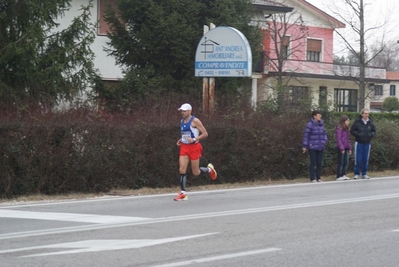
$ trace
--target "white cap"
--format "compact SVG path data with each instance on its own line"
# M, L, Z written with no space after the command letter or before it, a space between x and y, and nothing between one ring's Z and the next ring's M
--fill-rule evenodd
M182 105L178 110L179 111L184 110L182 111L192 110L192 106L190 104L186 103Z

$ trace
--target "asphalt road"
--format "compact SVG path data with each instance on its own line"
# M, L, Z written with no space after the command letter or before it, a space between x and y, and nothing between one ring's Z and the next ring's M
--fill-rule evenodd
M399 176L374 179L295 184L198 192L190 192L188 201L173 202L174 195L168 194L152 196L114 197L76 201L0 206L0 266L52 267L65 266L109 266L114 267L141 266L145 267L206 266L279 266L307 267L311 266L336 267L399 266Z

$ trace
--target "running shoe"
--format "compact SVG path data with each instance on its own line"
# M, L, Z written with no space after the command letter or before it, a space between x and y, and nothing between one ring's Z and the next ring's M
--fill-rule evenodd
M367 175L362 175L362 179L369 179L369 176Z
M184 193L179 193L177 197L174 198L175 202L176 201L188 200L188 195Z
M354 178L355 179L359 179L359 175L355 175Z
M210 171L209 174L212 180L216 180L217 176L217 173L213 165L214 164L209 163L207 167L211 170Z
M342 177L346 179L344 180L350 180L351 178L346 176L345 174L344 176Z
M335 179L338 181L347 180L344 178L346 177L340 177Z

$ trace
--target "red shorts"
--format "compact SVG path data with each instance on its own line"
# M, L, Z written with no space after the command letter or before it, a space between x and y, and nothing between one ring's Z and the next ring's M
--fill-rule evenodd
M202 146L200 143L196 143L194 144L181 144L180 148L180 152L179 156L188 156L190 160L196 160L202 157Z

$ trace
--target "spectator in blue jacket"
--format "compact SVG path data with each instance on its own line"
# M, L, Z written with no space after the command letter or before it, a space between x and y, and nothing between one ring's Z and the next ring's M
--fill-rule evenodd
M352 125L350 132L355 138L354 154L355 158L354 175L355 173L354 179L359 179L360 172L362 175L362 179L369 179L369 176L367 174L369 157L370 155L371 142L372 138L376 135L376 128L373 122L369 117L369 110L365 108L361 110L361 113Z
M326 132L323 121L321 119L322 116L320 110L313 110L312 113L312 117L310 121L306 125L303 139L302 152L304 153L309 152L310 159L309 172L311 182L321 182L321 171L323 156L323 152L325 148L326 144L328 140Z
M336 146L338 162L336 176L336 180L340 181L341 180L349 180L350 178L346 176L347 169L349 161L349 155L352 154L352 148L350 140L349 127L350 118L346 115L342 115L339 122L336 126L335 132L336 140Z

